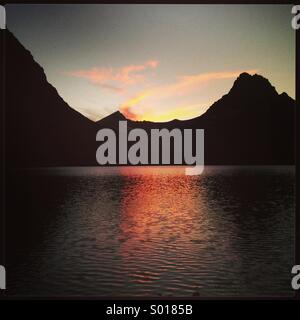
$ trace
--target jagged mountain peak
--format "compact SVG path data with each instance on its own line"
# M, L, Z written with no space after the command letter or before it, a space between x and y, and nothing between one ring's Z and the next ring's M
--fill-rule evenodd
M272 85L268 79L258 74L254 74L252 75L246 72L242 72L234 82L229 94L235 95L235 94L247 96L252 95L258 95L262 94L266 97L270 96L271 95L278 95L278 94L274 86L272 86Z

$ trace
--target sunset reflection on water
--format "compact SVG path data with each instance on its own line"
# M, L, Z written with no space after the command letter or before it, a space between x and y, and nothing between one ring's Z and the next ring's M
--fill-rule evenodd
M189 260L195 260L195 255L199 254L199 245L195 247L195 243L201 244L207 236L207 232L201 232L201 229L206 227L208 219L203 217L207 214L202 198L205 193L201 186L201 180L200 176L192 178L185 176L184 168L169 167L161 168L143 167L145 168L123 168L121 171L125 178L125 184L122 189L120 216L120 231L119 240L122 244L120 252L124 261L124 265L131 264L133 259L139 267L139 272L134 271L130 274L139 283L159 280L163 277L165 272L176 271L183 269L189 264ZM149 269L149 261L161 261L159 269ZM180 259L181 252L185 253ZM126 177L131 178L126 181Z

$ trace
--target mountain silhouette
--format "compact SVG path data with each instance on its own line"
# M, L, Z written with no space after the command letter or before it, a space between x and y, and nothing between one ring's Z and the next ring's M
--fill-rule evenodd
M6 45L0 49L4 52L5 74L5 145L6 165L13 167L24 167L70 165L78 165L88 163L94 158L96 145L91 144L95 139L94 123L70 107L59 95L56 89L48 83L44 71L39 64L35 62L30 52L24 48L9 30L1 30L1 43Z
M278 94L275 89L268 80L261 76L256 74L252 76L246 73L242 73L235 81L230 91L210 107L204 115L188 121L193 128L199 126L205 129L206 158L206 162L218 164L294 164L294 129L295 101L289 97L286 93Z
M109 128L118 129L118 121L127 119L118 111L96 122L91 121L70 107L59 95L56 89L48 83L44 72L40 65L35 62L30 52L24 48L9 30L1 30L2 41L0 45L6 44L1 50L5 53L5 151L7 165L13 167L97 165L95 155L98 144L95 140L97 131L101 128ZM243 72L235 81L229 92L216 102L201 116L188 120L183 121L177 120L161 123L146 121L134 121L128 120L128 128L142 128L149 132L150 128L181 128L205 129L205 164L236 165L257 165L294 164L294 124L295 102L286 93L278 94L276 90L267 79L259 75L250 75Z

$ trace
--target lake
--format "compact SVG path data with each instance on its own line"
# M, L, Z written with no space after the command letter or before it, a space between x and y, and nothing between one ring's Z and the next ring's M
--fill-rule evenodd
M277 166L229 167L207 166L201 176L185 176L183 167L118 167L110 168L90 167L20 170L14 173L15 179L11 179L7 187L7 210L6 214L9 232L7 253L13 256L7 268L7 294L16 296L157 297L289 296L294 294L291 288L291 268L294 263L295 167Z

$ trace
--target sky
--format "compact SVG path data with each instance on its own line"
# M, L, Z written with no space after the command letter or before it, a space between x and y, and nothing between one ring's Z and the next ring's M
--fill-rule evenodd
M205 112L207 108L229 91L238 75L243 72L258 73L269 79L279 93L287 92L291 97L295 98L295 32L291 27L291 5L153 5L139 4L59 5L6 5L7 26L25 47L30 50L36 60L44 69L48 80L70 106L92 120L97 121L119 109L126 117L136 120L166 121L174 119L187 119L195 117Z

